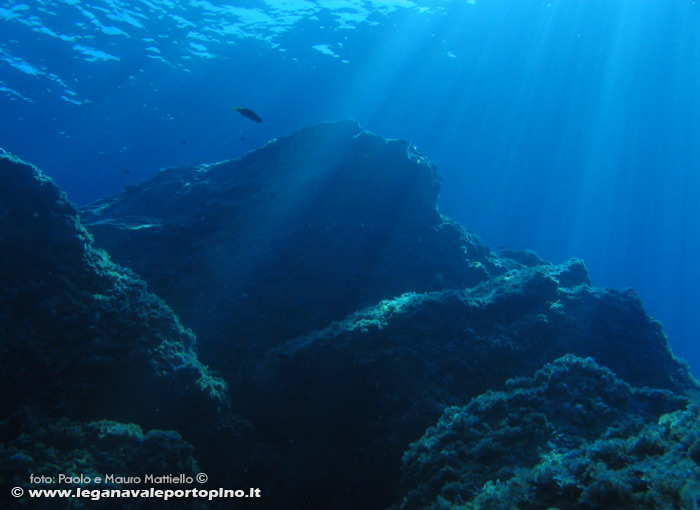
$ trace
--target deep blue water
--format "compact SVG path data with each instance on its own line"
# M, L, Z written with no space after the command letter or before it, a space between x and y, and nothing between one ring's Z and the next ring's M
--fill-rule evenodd
M634 287L652 316L662 321L674 350L700 374L700 348L696 347L700 325L700 213L700 6L689 0L485 0L468 1L378 0L245 0L236 2L147 0L37 1L18 3L1 0L0 13L0 145L44 169L80 206L149 177L163 167L216 161L234 157L305 125L351 117L380 136L408 139L437 164L444 177L440 209L482 237L490 246L533 250L552 262L584 258L596 286ZM232 110L234 104L253 108L265 121L255 125Z

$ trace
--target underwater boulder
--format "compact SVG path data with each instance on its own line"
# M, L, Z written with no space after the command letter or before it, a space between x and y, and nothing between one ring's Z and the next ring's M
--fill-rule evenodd
M199 415L211 430L231 419L226 398L226 384L198 360L194 350L195 336L185 328L167 305L146 289L146 284L130 271L114 264L105 252L94 248L90 234L83 228L77 211L53 182L36 168L3 151L0 155L0 245L0 348L2 352L0 384L5 390L0 401L0 418L26 407L39 414L81 420L107 419L136 423L145 428L178 429L186 435L202 434L187 416L192 413Z
M435 167L405 140L386 140L363 130L356 122L346 121L314 125L273 141L237 159L209 165L167 169L129 191L99 201L82 209L82 218L99 246L105 248L116 261L136 271L160 297L166 300L198 336L201 358L222 370L233 370L241 358L259 352L334 321L373 303L411 291L422 292L475 285L503 269L491 262L495 257L480 240L440 214L436 206L441 179Z
M582 261L574 260L562 265L522 266L468 289L404 294L358 311L342 320L271 349L263 360L250 360L239 372L236 385L246 388L245 395L232 394L237 409L255 424L265 424L265 430L285 431L285 436L312 453L314 443L320 449L307 457L306 469L287 474L301 485L323 477L336 494L352 497L343 487L397 487L401 456L407 444L421 436L448 406L462 406L488 390L503 390L512 378L528 376L544 365L570 353L592 358L615 373L621 384L657 388L672 401L686 401L698 392L698 385L683 363L672 356L660 325L647 317L634 293L592 288ZM287 445L279 444L280 451L290 452ZM622 408L615 411L623 415L630 410Z
M439 421L408 448L403 458L402 498L393 510L440 509L525 508L529 509L562 508L581 510L628 508L643 509L672 508L695 508L700 500L700 406L669 391L632 387L592 360L568 355L547 365L533 376L509 380L503 391L489 392L474 398L467 406L446 408Z
M439 213L436 203L441 179L435 167L406 141L386 140L366 132L352 121L313 126L276 140L240 158L211 165L166 169L148 181L83 209L82 213L97 243L144 278L197 333L201 358L222 372L231 387L231 405L252 427L246 444L231 455L222 454L220 471L239 473L236 482L255 485L264 480L266 508L313 506L319 508L386 508L397 500L402 453L450 406L464 406L483 392L503 390L509 378L525 377L566 354L592 358L630 386L649 387L691 398L699 389L687 366L672 355L660 324L647 316L635 292L593 288L585 266L579 259L555 266L531 252L504 251L499 257L471 233Z
M193 455L194 448L175 431L152 430L145 432L136 424L101 420L86 422L35 416L28 409L24 408L0 421L0 484L3 488L22 487L25 491L35 489L75 489L79 487L89 493L81 498L17 498L19 508L72 510L82 508L107 509L134 509L151 508L156 509L205 510L208 506L196 499L178 499L163 501L156 498L120 498L116 504L114 498L104 497L104 490L135 491L147 490L155 484L149 481L156 477L168 482L168 475L175 473L183 477L194 477L201 471ZM183 488L176 483L157 483L157 488L162 490Z

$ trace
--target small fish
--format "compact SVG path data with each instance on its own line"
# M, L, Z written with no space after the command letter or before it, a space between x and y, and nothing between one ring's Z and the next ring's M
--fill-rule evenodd
M252 121L258 123L263 122L261 118L252 110L244 107L234 106L234 108L238 113Z

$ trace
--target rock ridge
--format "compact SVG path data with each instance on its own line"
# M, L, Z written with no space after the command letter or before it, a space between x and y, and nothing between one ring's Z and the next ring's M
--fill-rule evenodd
M85 472L99 472L109 462L126 472L146 460L157 469L206 470L219 486L263 487L262 508L481 508L488 504L527 508L599 508L611 494L617 506L689 500L695 483L664 485L658 468L642 498L634 474L656 458L667 472L695 473L700 459L696 421L698 385L685 364L673 356L660 324L648 316L635 292L594 288L582 260L553 265L531 252L503 251L498 254L436 208L441 178L435 166L406 141L382 139L348 120L305 128L231 161L163 170L152 179L77 212L52 182L33 167L2 152L0 174L7 185L0 189L0 344L3 354L0 382L12 390L0 401L0 479L7 483L18 472L49 472L52 466L80 465ZM516 459L486 455L514 445L523 455ZM49 456L32 445L58 444ZM472 447L485 455L469 457ZM598 463L584 464L592 454Z
M141 274L158 295L164 298L199 336L202 356L208 361L224 360L233 364L239 356L322 327L365 306L410 291L422 292L473 285L501 271L487 245L437 211L437 198L441 179L435 167L406 141L384 139L363 130L356 122L344 121L313 126L272 141L238 159L210 165L164 170L151 180L81 210L82 218L97 241L114 259Z

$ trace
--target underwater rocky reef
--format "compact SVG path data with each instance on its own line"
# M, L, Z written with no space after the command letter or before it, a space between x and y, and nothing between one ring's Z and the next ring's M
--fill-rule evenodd
M155 474L193 471L196 466L188 441L208 436L224 438L243 430L230 408L226 383L207 369L198 359L194 349L195 335L183 327L173 311L158 297L147 291L146 284L129 270L112 263L105 252L94 247L92 238L82 225L77 210L54 183L38 169L4 152L0 152L0 243L0 351L2 355L0 414L0 479L4 488L42 486L28 483L29 475L48 476L118 472L127 476L137 468ZM48 499L25 501L26 508L82 508L82 501Z
M207 472L214 487L261 487L257 508L502 509L696 508L700 501L699 386L684 363L673 356L660 324L648 316L635 292L593 288L582 260L552 265L531 252L496 252L436 208L441 178L435 166L406 141L382 139L348 120L305 128L232 161L163 170L152 179L77 211L41 171L5 153L1 153L0 238L0 323L4 394L0 427L1 485L22 484L28 473L105 471L110 462L126 476L142 464L157 472Z
M395 510L461 508L467 509L514 508L529 510L552 508L583 509L609 509L696 508L700 497L700 437L697 424L700 407L686 398L665 390L632 387L592 360L567 355L547 365L533 376L507 380L504 391L491 391L474 398L467 406L447 408L439 421L405 452L403 468L404 498Z
M406 292L422 292L471 286L487 279L490 273L504 272L486 245L453 222L441 217L436 206L441 179L435 167L405 141L384 139L363 131L357 123L346 121L309 127L271 142L241 158L211 165L166 169L151 180L85 207L80 214L99 245L107 250L115 261L136 271L161 298L174 308L183 322L201 338L200 351L204 357L235 364L241 355L259 354L284 341L323 327L360 309Z

